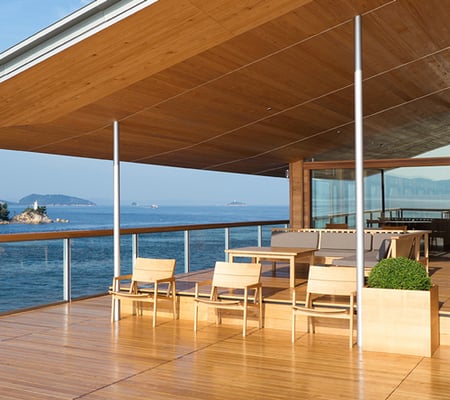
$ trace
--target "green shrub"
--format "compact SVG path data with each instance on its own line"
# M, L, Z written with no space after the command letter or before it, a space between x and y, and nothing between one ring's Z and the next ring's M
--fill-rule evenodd
M9 212L7 203L1 203L0 201L0 221L9 221Z
M375 288L401 289L406 290L428 290L431 288L432 284L431 280L422 264L414 260L403 257L396 258L391 258L383 259L374 266L368 277L368 286Z

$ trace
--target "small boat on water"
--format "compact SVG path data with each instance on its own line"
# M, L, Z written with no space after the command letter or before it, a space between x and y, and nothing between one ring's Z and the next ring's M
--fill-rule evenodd
M246 206L246 203L234 200L233 201L227 204L227 206Z

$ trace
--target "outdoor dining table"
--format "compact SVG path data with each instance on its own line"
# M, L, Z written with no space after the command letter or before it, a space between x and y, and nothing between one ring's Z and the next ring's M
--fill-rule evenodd
M290 282L289 285L291 288L295 288L295 267L296 261L300 260L303 262L308 262L310 265L314 263L314 254L317 249L315 248L280 247L258 247L246 247L227 249L225 251L229 256L229 261L233 263L236 257L250 257L255 262L259 262L262 260L270 260L274 261L279 260L285 260L289 261L290 272L289 277Z

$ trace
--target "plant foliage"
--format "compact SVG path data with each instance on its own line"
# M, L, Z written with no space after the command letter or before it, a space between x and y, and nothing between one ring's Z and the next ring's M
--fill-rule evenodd
M27 213L35 213L44 216L48 215L46 213L46 206L40 206L36 209L29 207L27 208L22 212Z
M368 277L368 283L369 287L378 288L412 290L428 290L431 288L432 284L431 280L422 264L414 260L403 257L396 258L391 258L383 259L374 266Z
M9 221L9 212L7 203L1 203L0 201L0 220L3 221Z

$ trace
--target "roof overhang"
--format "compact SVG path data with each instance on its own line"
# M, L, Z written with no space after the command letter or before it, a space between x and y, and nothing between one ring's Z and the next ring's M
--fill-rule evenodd
M353 108L353 18L360 13L363 22L364 152L366 159L410 157L450 143L450 59L449 4L447 0L368 0L363 2L351 0L330 1L326 0L232 1L208 0L109 1L95 3L0 56L4 77L0 85L0 138L3 149L7 149L105 159L113 159L112 122L118 120L121 127L121 157L122 161L283 177L289 163L301 160L340 160L353 158L354 125ZM93 28L76 33L76 40L68 41L70 34L83 28ZM24 59L33 61L17 68ZM44 48L45 57L37 57Z

